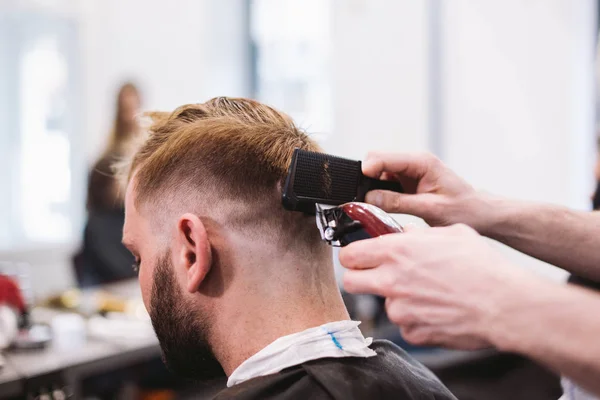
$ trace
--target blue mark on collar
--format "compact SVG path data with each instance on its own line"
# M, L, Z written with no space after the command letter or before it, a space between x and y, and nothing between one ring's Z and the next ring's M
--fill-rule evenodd
M334 333L330 332L326 332L331 336L333 342L336 346L337 347L341 350L343 350L343 348L342 346L336 338L335 339Z

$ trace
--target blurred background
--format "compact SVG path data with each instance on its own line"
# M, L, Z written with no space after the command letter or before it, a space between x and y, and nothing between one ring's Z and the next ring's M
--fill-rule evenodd
M114 241L123 210L103 208L102 196L112 190L102 178L105 165L120 152L121 142L133 135L132 118L140 110L170 110L184 103L202 102L214 96L241 96L259 99L292 115L301 126L313 134L328 152L360 160L370 150L431 151L479 189L515 198L555 203L588 210L596 183L594 172L597 152L596 113L598 9L597 0L170 0L0 0L0 273L18 278L24 297L26 319L19 326L51 326L58 315L67 318L56 328L76 332L83 321L94 326L95 337L106 337L105 320L93 320L96 311L120 321L118 314L136 315L138 325L122 328L137 341L147 325L130 286L113 286L100 292L72 290L131 278L110 272L98 277L84 273L87 265ZM131 348L132 341L116 337L109 353L99 340L86 342L76 355L59 357L30 336L23 346L37 345L44 350L6 355L0 375L0 399L69 385L75 396L102 398L101 378L110 381L111 370L155 362L157 345L150 338L144 347ZM490 355L443 354L435 349L415 349L461 398L495 398L490 386L511 382L515 370L531 368L525 360L489 361ZM374 333L379 328L377 299L347 299L362 319L371 319ZM524 266L554 279L565 279L564 272L506 249ZM557 388L551 375L531 369L525 375L549 392L522 394L527 399L543 398ZM474 383L464 359L484 361L485 377ZM42 302L78 312L57 314L56 308L33 310ZM127 254L115 254L109 262L127 260ZM123 398L139 398L135 395L119 389ZM165 382L167 388L180 387L180 382ZM38 371L28 371L30 365L45 365ZM414 219L399 215L402 223Z

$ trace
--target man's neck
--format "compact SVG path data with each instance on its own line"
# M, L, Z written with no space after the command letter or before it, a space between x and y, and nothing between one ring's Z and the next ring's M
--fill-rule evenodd
M216 356L228 377L243 362L279 338L330 322L350 319L332 274L331 279L323 279L330 282L304 282L300 285L282 285L278 288L270 284L265 284L269 292L259 289L254 291L252 287L242 288L235 291L240 294L234 299L228 299L226 304L219 308L211 334L210 341Z

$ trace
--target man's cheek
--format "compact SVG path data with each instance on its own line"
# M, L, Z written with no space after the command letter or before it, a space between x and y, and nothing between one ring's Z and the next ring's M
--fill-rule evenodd
M150 302L152 287L152 272L147 269L142 268L140 271L139 276L140 287L143 301L145 306L148 311L150 310Z

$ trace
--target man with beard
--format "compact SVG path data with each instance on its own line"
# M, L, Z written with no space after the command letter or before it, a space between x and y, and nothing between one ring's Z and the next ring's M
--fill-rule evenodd
M244 99L217 98L201 104L183 106L171 113L152 113L148 137L122 171L128 182L125 204L126 214L123 241L137 259L142 294L163 352L164 362L177 374L200 380L224 374L228 377L227 388L217 394L216 399L362 399L374 396L379 399L455 399L432 373L390 342L365 339L358 328L358 322L350 321L335 280L330 247L322 242L313 217L284 210L281 204L281 188L295 148L318 151L318 146L294 125L288 116L258 102Z

